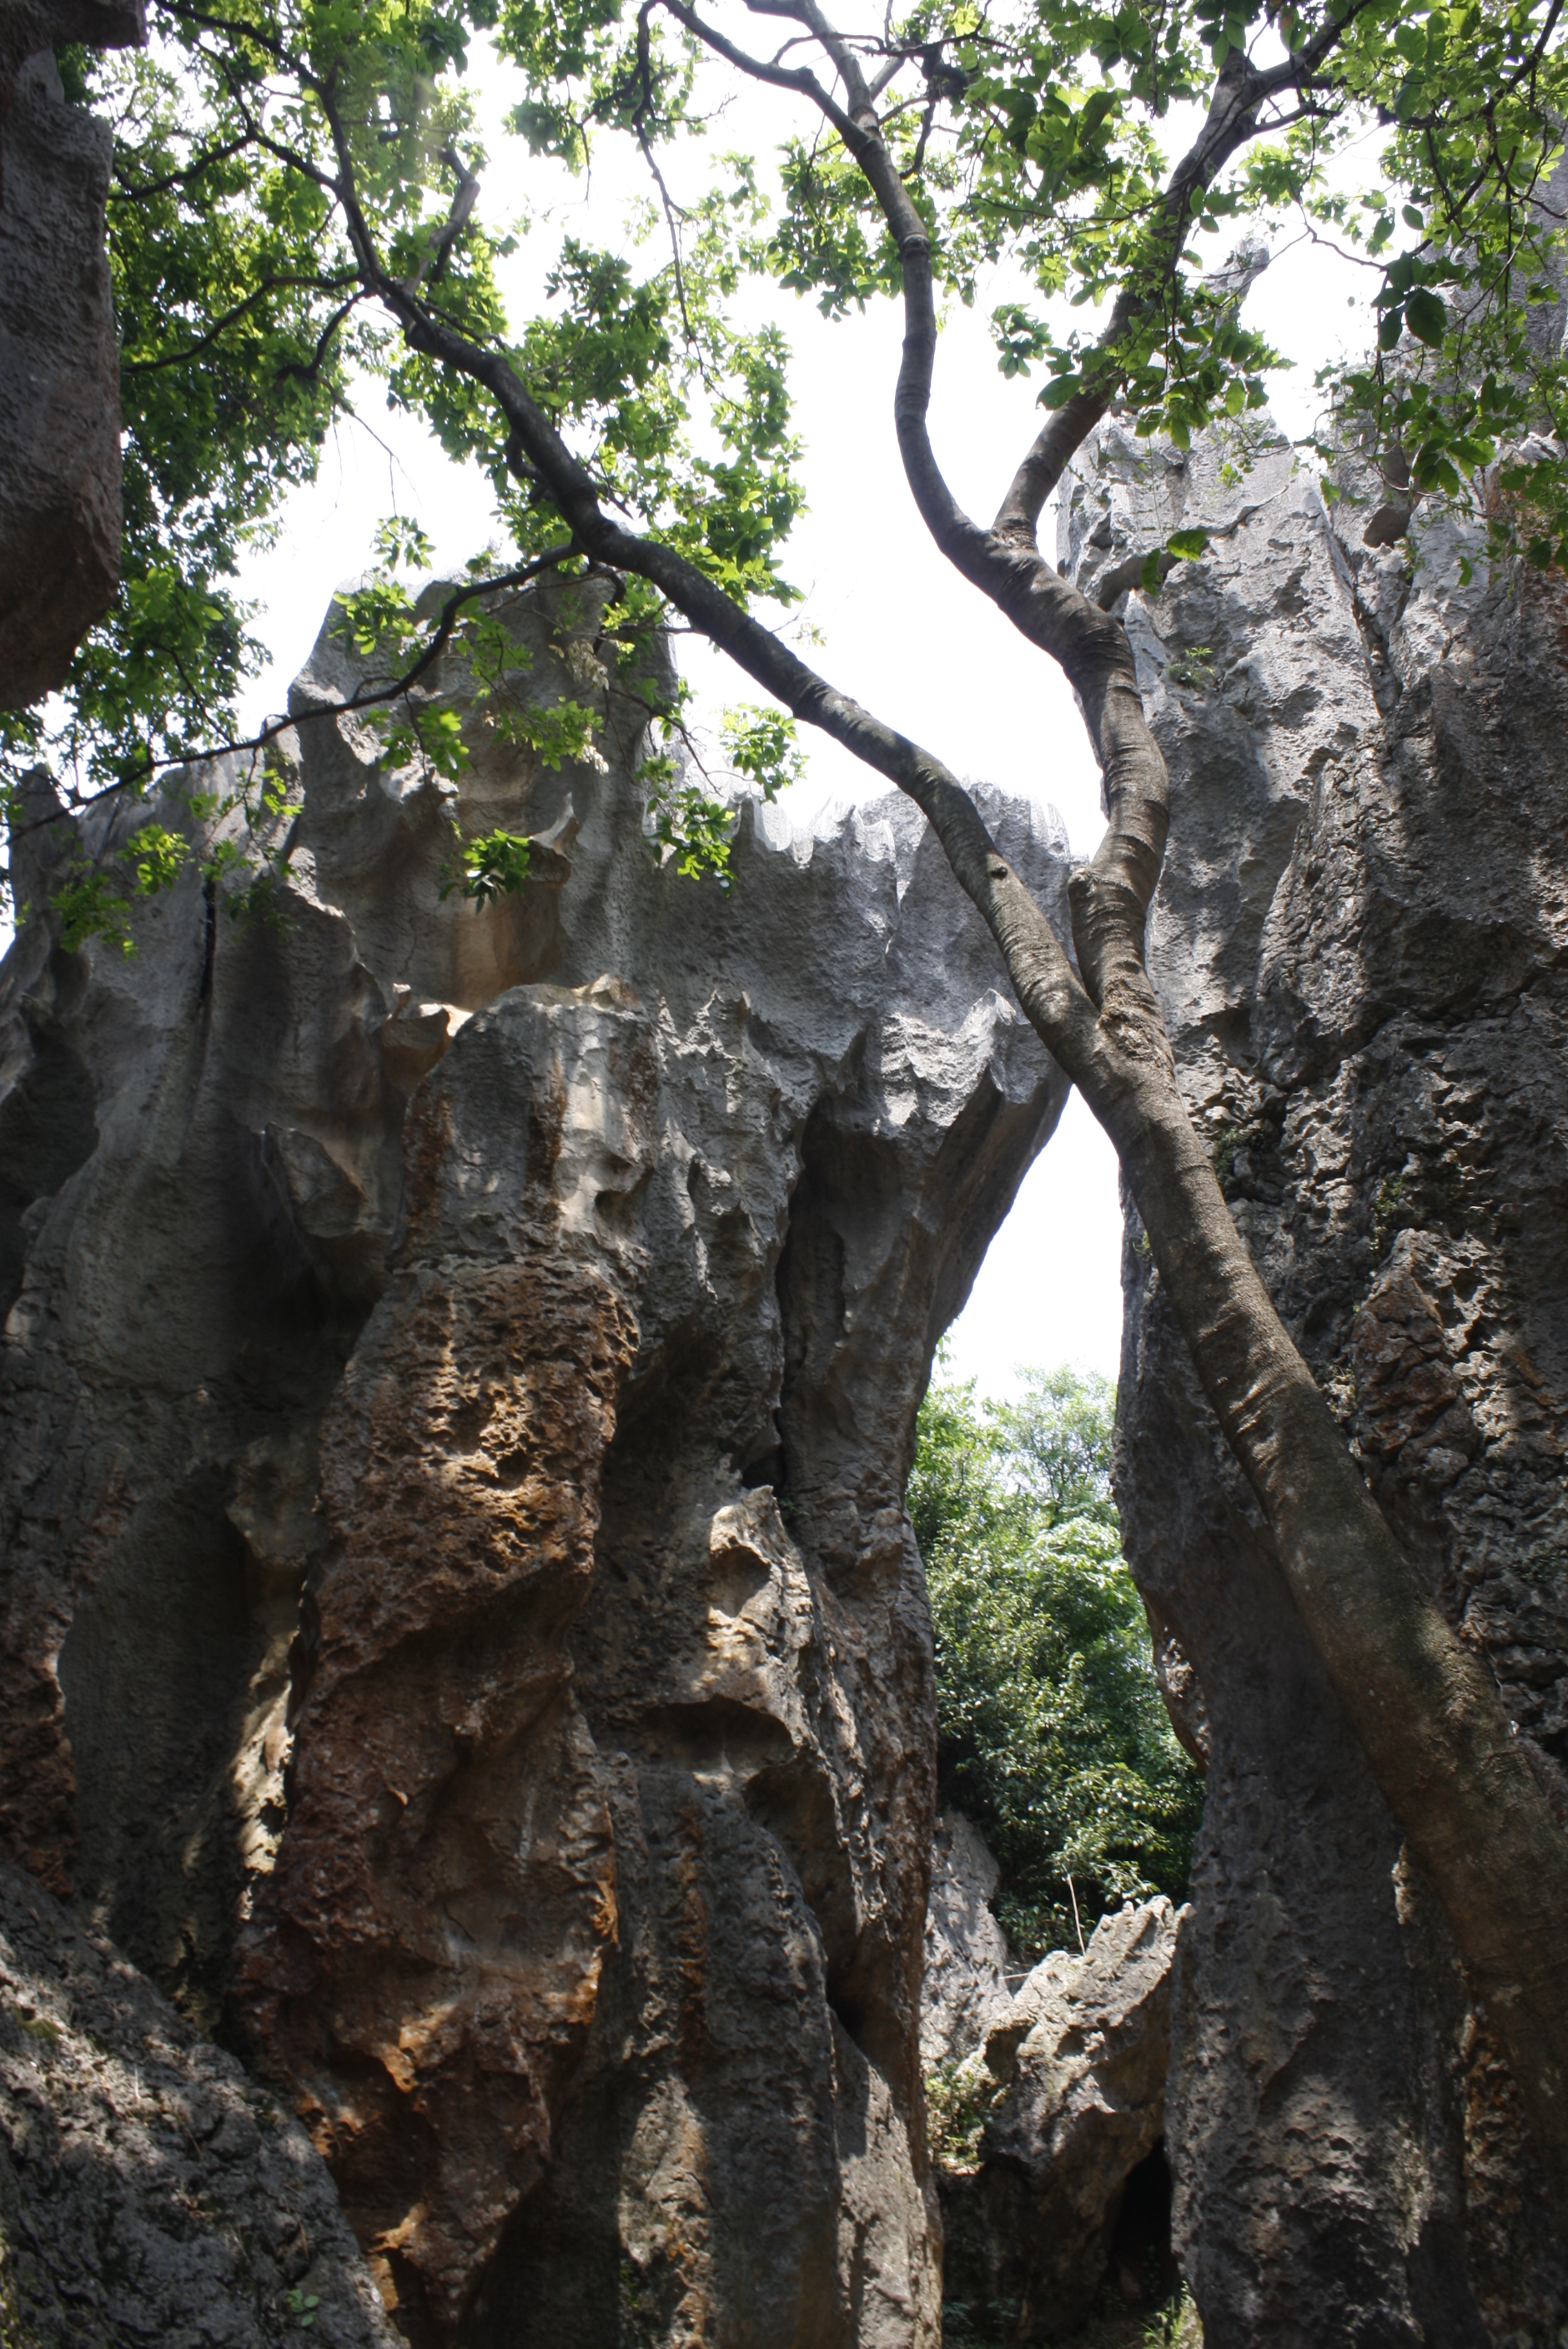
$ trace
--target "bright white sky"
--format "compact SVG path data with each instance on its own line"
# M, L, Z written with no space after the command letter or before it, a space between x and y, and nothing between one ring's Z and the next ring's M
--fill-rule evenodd
M834 327L790 294L769 297L796 354L792 380L811 510L797 526L787 566L825 641L808 656L844 689L937 752L957 772L1055 802L1077 851L1090 853L1103 830L1097 769L1068 686L934 551L913 509L897 461L890 418L902 321L892 305ZM998 1398L1013 1391L1018 1366L1071 1361L1115 1375L1119 1354L1119 1219L1115 1154L1076 1095L992 1249L951 1339L953 1371ZM292 497L278 544L249 564L242 585L266 607L255 625L273 659L246 702L248 719L279 709L315 638L333 587L367 564L376 521L394 510L417 515L435 540L437 570L454 570L485 543L493 525L484 483L448 461L423 429L379 409L372 389L365 425L344 425L326 448L316 483ZM1007 289L996 284L944 326L932 416L934 444L956 492L975 513L989 516L1039 421L1029 384L1000 377L984 320ZM1341 347L1364 349L1370 338L1359 269L1299 244L1275 262L1249 299L1248 320L1298 361L1274 397L1279 421L1298 436L1314 419L1313 371ZM529 211L534 219L508 281L521 319L563 229L610 244L642 180L600 160L590 191L523 155L495 129L480 212L497 227ZM807 741L809 766L794 813L806 822L825 800L869 797L885 787L830 743ZM683 664L709 708L750 697L749 682L688 639ZM717 143L765 154L783 133L771 100L733 109ZM509 103L508 71L489 57L480 70L485 123L498 126Z

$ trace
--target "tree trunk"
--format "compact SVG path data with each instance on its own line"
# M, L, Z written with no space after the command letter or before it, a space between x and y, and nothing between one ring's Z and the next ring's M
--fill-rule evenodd
M1568 2215L1568 1846L1484 1662L1460 1642L1402 1554L1256 1273L1179 1092L1168 1040L1144 964L1143 930L1169 825L1169 782L1147 720L1124 628L1058 576L1035 543L1038 514L1071 454L1098 419L1095 401L1079 401L1069 432L1053 418L1026 455L988 533L963 514L938 469L925 427L936 335L927 233L886 152L858 63L807 0L801 7L846 83L860 162L897 240L903 263L906 334L894 413L907 478L928 528L949 559L1062 667L1077 689L1102 771L1110 826L1091 864L1075 873L1068 891L1078 963L1099 1019L1062 1016L1057 953L1009 916L988 914L1023 1007L1113 1142L1165 1289L1219 1424L1265 1515L1289 1591L1363 1746L1381 1793L1435 1889L1472 1983L1508 2053L1564 2227ZM1208 176L1247 133L1246 94L1222 77L1199 140L1171 182L1191 181L1193 155Z

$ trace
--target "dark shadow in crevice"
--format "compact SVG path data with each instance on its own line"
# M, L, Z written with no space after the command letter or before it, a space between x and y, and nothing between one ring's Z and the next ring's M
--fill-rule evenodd
M1162 2138L1128 2176L1112 2232L1108 2270L1109 2279L1129 2310L1152 2310L1165 2305L1179 2289L1181 2278L1171 2238L1172 2181Z
M0 1102L0 1322L5 1318L22 1289L26 1246L23 1218L28 1207L53 1195L88 1159L98 1145L97 1092L86 1064L67 1039L63 1026L30 999L22 1007L35 1056L32 1066Z

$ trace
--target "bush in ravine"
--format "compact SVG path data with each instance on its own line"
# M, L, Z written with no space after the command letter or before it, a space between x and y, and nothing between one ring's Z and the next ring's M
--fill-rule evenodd
M976 1402L974 1383L934 1383L923 1405L908 1502L929 1577L936 1649L941 1798L978 1824L1002 1867L996 1913L1016 1954L1030 1961L1052 1947L1076 1948L1105 1909L1158 1891L1182 1898L1202 1798L1202 1778L1174 1737L1156 1683L1142 1604L1123 1561L1109 1472L1114 1389L1106 1380L1065 1370L1028 1372L1020 1402L1006 1406Z

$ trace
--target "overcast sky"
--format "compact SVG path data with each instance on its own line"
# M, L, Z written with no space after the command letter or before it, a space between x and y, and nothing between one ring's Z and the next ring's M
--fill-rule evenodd
M785 564L824 641L809 655L831 680L939 754L956 772L1054 802L1077 852L1090 853L1103 830L1097 769L1067 684L933 549L903 484L890 422L902 319L891 303L832 327L790 294L758 295L787 331L810 510L797 526ZM1119 1225L1115 1155L1076 1095L993 1248L952 1338L953 1369L996 1396L1011 1392L1018 1366L1071 1361L1115 1375L1119 1347ZM281 709L336 585L366 565L376 521L394 510L416 514L436 540L436 569L454 569L484 544L493 526L484 483L449 462L408 419L383 414L373 391L362 423L340 426L325 450L316 483L293 496L278 545L249 564L242 587L267 607L256 625L273 662L246 701L249 717ZM983 286L974 313L954 308L941 335L932 419L934 442L957 495L978 515L990 515L1039 419L1029 384L999 376L984 321L1007 286ZM646 191L618 160L601 159L588 193L499 136L509 77L491 58L480 75L494 161L486 174L480 209L492 226L534 215L507 282L520 320L563 230L614 243L629 197ZM1278 255L1249 300L1248 318L1298 362L1275 389L1274 413L1294 436L1307 430L1316 410L1312 372L1342 346L1359 350L1369 337L1358 270L1300 243ZM886 787L831 744L808 740L808 771L792 811L805 823L826 800L867 797ZM682 661L710 708L750 696L749 682L688 639ZM718 144L761 150L779 137L779 116L748 104L731 112Z

